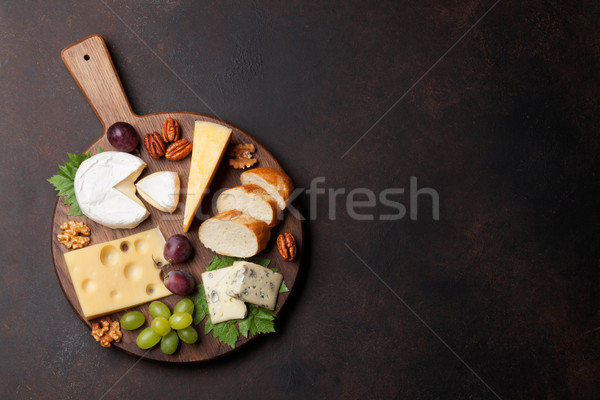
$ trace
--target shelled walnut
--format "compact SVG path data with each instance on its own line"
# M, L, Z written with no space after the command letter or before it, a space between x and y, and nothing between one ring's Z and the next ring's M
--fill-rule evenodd
M252 166L258 162L257 158L253 158L253 154L256 150L254 144L240 144L233 146L228 150L228 155L233 158L229 158L229 165L236 169L244 169Z
M91 234L89 227L85 223L81 222L71 221L63 223L60 227L62 233L57 235L57 240L68 248L76 249L84 247L90 243L90 237L85 237ZM79 236L82 235L86 235L86 236Z
M109 317L105 317L100 320L100 323L93 323L91 333L95 340L100 343L101 347L111 347L111 341L120 342L122 336L122 332L120 328L120 324L118 321L114 321Z

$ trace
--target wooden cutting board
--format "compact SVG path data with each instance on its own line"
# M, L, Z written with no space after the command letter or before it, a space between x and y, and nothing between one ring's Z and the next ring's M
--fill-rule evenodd
M139 179L156 171L168 170L177 172L181 182L180 204L173 214L164 213L145 203L151 215L135 229L110 229L83 217L68 216L68 207L62 203L63 198L57 199L52 222L52 252L56 273L63 292L76 314L91 329L91 324L98 320L85 320L64 260L64 253L70 250L58 242L56 236L61 232L59 226L68 220L85 221L91 229L91 245L135 234L158 226L166 239L174 234L184 234L182 224L186 189L191 157L175 162L164 159L156 160L151 158L143 147L143 135L156 131L160 133L162 124L168 116L176 119L181 127L181 137L193 141L194 120L203 120L225 125L233 130L231 144L253 143L257 150L255 156L259 161L257 166L282 169L271 153L254 138L239 128L229 123L210 116L189 112L166 112L140 116L133 113L102 36L94 35L63 49L62 59L97 114L104 127L103 135L85 151L95 153L98 146L106 150L114 150L106 136L106 129L115 122L122 121L130 123L140 135L139 155L148 165ZM302 222L287 210L281 223L271 230L271 239L266 249L259 253L258 257L271 259L270 267L277 267L283 275L290 292L279 294L276 314L280 313L294 287L302 259L303 237ZM199 334L199 341L192 345L182 343L174 355L164 355L157 346L148 351L139 349L135 342L137 335L151 320L146 303L140 306L109 315L116 321L127 311L138 310L145 314L146 322L142 328L134 331L123 331L123 340L112 345L131 354L167 362L193 362L211 360L233 351L229 346L220 343L210 334L204 335L204 321L195 326ZM201 221L196 219L185 236L192 242L195 252L191 261L181 265L181 269L188 269L198 282L214 254L200 243L197 232ZM225 156L211 185L211 193L223 188L228 188L239 185L241 171L228 166ZM299 254L293 262L285 262L277 251L275 240L278 233L291 232L296 238ZM217 210L212 206L213 198L209 193L203 201L202 208L203 215L215 215ZM183 297L172 295L161 300L171 308ZM238 349L256 338L251 335L246 339L241 336L234 349ZM65 149L65 160L67 151L73 153L73 149Z

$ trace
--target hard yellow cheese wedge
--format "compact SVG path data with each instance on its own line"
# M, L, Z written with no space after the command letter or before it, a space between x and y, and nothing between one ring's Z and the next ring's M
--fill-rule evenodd
M201 203L205 193L211 182L226 149L231 135L232 130L224 126L205 121L195 121L193 149L187 188L187 193L183 223L183 230L187 232Z
M65 258L71 279L84 315L87 319L91 319L164 297L171 294L165 287L160 278L160 269L156 268L155 262L167 263L163 256L163 251L165 240L158 227L140 233L65 253Z

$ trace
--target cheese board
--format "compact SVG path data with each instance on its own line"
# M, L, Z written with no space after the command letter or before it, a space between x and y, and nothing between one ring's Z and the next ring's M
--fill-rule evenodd
M163 212L144 202L150 215L133 229L111 229L83 216L68 216L69 206L64 204L62 198L57 199L52 220L52 254L57 277L64 294L76 314L90 330L97 319L87 319L82 309L65 257L66 253L77 251L68 249L56 239L61 233L61 225L68 221L84 221L91 230L91 245L113 241L151 230L158 227L165 239L176 234L182 234L191 242L194 252L192 258L181 265L181 269L189 271L198 283L215 254L200 242L198 230L202 221L217 214L215 203L218 194L224 190L240 185L241 170L229 167L226 157L219 163L208 192L205 196L187 232L183 231L185 201L191 157L176 161L152 158L141 143L132 154L139 156L147 165L138 180L160 171L173 171L179 175L182 195L173 213ZM180 124L181 137L193 141L195 121L207 121L232 129L229 145L252 144L256 147L255 157L258 161L257 167L267 167L284 170L273 155L253 137L234 125L214 117L192 112L168 112L137 116L132 110L105 43L100 35L92 35L64 49L62 53L63 61L99 118L104 128L103 135L90 145L86 151L95 153L99 147L106 151L116 151L107 138L107 128L117 122L125 122L133 126L142 139L146 133L161 132L161 126L167 118L173 118ZM292 291L301 265L303 244L303 222L291 212L285 210L281 221L271 229L271 238L257 257L271 260L269 267L278 269L290 291L278 294L275 315L280 313ZM199 362L214 359L245 346L258 335L240 336L234 348L219 342L213 335L204 333L205 320L194 326L199 335L199 340L194 344L182 346L172 355L163 354L157 347L142 351L136 344L136 337L140 331L123 331L122 341L111 344L130 354L164 362ZM291 261L284 260L277 248L276 239L279 234L288 232L295 236L297 256ZM147 303L109 314L116 322L128 311L139 311L150 321ZM185 297L172 294L160 300L173 309L176 303ZM75 149L65 149L65 153L71 152ZM99 257L109 257L103 253Z

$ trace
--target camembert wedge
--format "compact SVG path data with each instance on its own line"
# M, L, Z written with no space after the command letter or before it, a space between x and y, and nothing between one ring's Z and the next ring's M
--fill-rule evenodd
M204 196L205 192L208 188L213 178L226 149L231 136L231 129L221 125L205 121L195 121L193 149L187 188L187 192L184 216L183 221L183 230L187 232L192 222Z
M170 171L160 171L147 176L136 183L137 190L140 196L155 208L161 211L169 213L173 213L177 207L180 189L180 181L176 172Z

